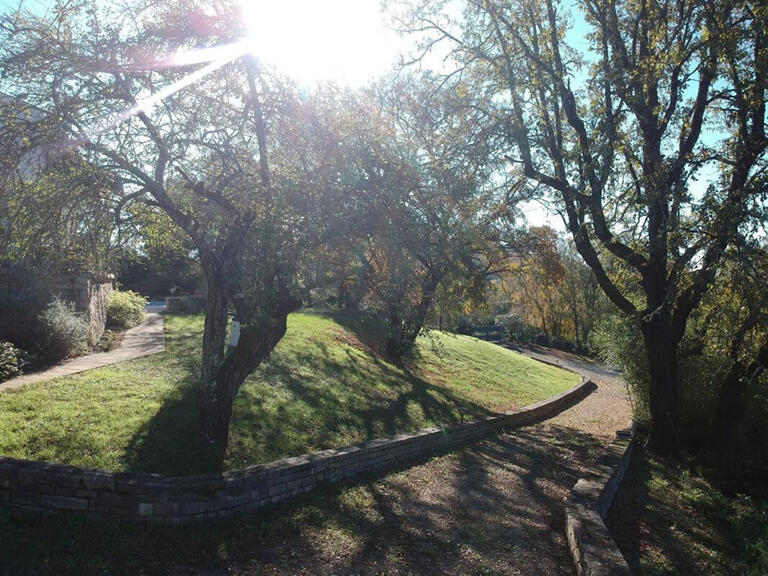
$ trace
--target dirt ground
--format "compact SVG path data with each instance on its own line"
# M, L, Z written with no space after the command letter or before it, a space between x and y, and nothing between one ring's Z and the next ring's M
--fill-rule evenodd
M105 574L312 575L448 574L453 575L569 575L574 573L564 538L564 501L571 487L613 438L616 430L629 426L630 410L621 383L610 377L576 406L543 423L499 435L451 453L438 456L411 468L361 483L322 490L289 504L236 520L190 527L118 527L84 518L74 525L15 514L0 523L0 559L14 558L0 574L95 573Z

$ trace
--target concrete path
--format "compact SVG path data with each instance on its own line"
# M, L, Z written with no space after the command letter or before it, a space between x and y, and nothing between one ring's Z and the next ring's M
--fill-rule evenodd
M517 346L512 344L507 344L503 346L533 358L569 369L596 382L602 382L615 383L620 381L620 373L610 369L591 359L555 349L534 345Z
M12 379L0 384L0 391L17 388L27 384L70 375L124 361L159 353L165 351L164 330L164 317L156 312L148 312L144 322L138 326L127 331L121 344L117 349L108 352L96 353L72 359L40 372L32 373Z

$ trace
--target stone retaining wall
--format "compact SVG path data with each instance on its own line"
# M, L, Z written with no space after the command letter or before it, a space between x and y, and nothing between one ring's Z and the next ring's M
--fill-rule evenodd
M545 401L509 414L497 415L444 428L429 428L414 433L379 439L343 448L328 450L251 467L238 471L190 477L168 477L154 474L114 473L0 457L0 503L40 510L70 510L98 514L178 522L193 518L222 517L276 503L309 491L316 487L365 473L393 468L443 449L478 439L501 428L518 427L548 418L573 405L595 389L594 383L586 380L567 391Z
M105 331L107 303L112 290L111 279L95 280L91 278L74 274L64 274L53 277L50 281L53 293L63 299L73 303L77 312L84 314L88 324L88 343L93 346L97 343Z
M566 502L566 533L568 544L578 576L632 576L632 571L609 532L604 522L620 484L629 465L635 441L627 437L618 439L610 445L607 452L600 460L591 476L579 479Z

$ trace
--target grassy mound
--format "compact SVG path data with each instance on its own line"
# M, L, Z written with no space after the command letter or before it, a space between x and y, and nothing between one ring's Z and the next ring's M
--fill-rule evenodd
M544 399L579 382L576 375L534 361L519 354L473 338L434 332L420 339L412 357L395 364L381 352L380 328L374 321L317 312L301 312L290 316L288 332L269 359L243 385L236 401L225 470L433 425L446 425L459 420L458 405L467 408L470 417L511 409ZM0 393L0 455L106 469L148 471L177 475L197 474L218 468L212 449L199 441L195 426L195 389L202 335L203 316L167 316L165 353Z

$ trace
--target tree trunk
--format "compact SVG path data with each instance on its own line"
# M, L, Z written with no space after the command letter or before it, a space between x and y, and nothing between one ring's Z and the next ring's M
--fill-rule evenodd
M422 295L418 304L408 313L406 318L402 317L398 307L393 307L390 312L390 325L389 334L386 346L388 352L397 357L401 356L412 348L425 322L432 305L436 290L441 280L431 275L424 283L422 287Z
M347 304L349 293L348 286L346 281L342 281L339 285L337 289L337 306L339 310L345 309Z
M208 291L206 299L206 312L204 328L201 376L197 399L198 417L203 435L209 440L218 444L220 432L221 411L225 409L220 405L220 399L217 394L217 376L225 354L229 299L223 284L214 277L208 277Z
M268 356L286 333L288 315L299 307L300 302L285 294L258 323L242 325L239 342L220 363L212 379L202 384L200 397L200 418L204 435L209 440L217 445L222 451L226 448L232 413L232 406L240 387L244 381Z
M643 332L649 371L649 407L651 418L651 430L648 440L649 449L661 455L676 455L680 452L679 430L679 407L677 357L679 343L674 337L666 313L660 311L655 318L643 322Z
M222 270L214 260L202 258L202 263L207 282L206 313L203 340L203 353L200 382L197 398L198 419L203 436L218 447L223 455L228 441L228 434L232 413L232 405L242 382L250 375L271 352L285 333L288 314L300 307L300 302L291 296L288 290L280 285L267 310L256 314L235 304L239 316L242 321L254 316L261 319L258 323L253 322L242 325L238 343L230 352L226 353L228 314L230 299L229 289Z
M240 340L221 365L215 379L204 430L207 438L223 449L227 444L233 403L242 383L269 355L285 334L287 327L287 316L289 312L275 311L275 315L255 326L244 326L241 330Z
M422 329L425 323L433 302L435 293L440 281L436 278L431 277L422 288L422 297L420 301L416 306L411 324L411 330L404 335L409 346L412 346Z
M403 321L399 309L399 304L390 307L389 320L389 326L386 347L387 352L391 355L397 357L403 354L404 330Z

